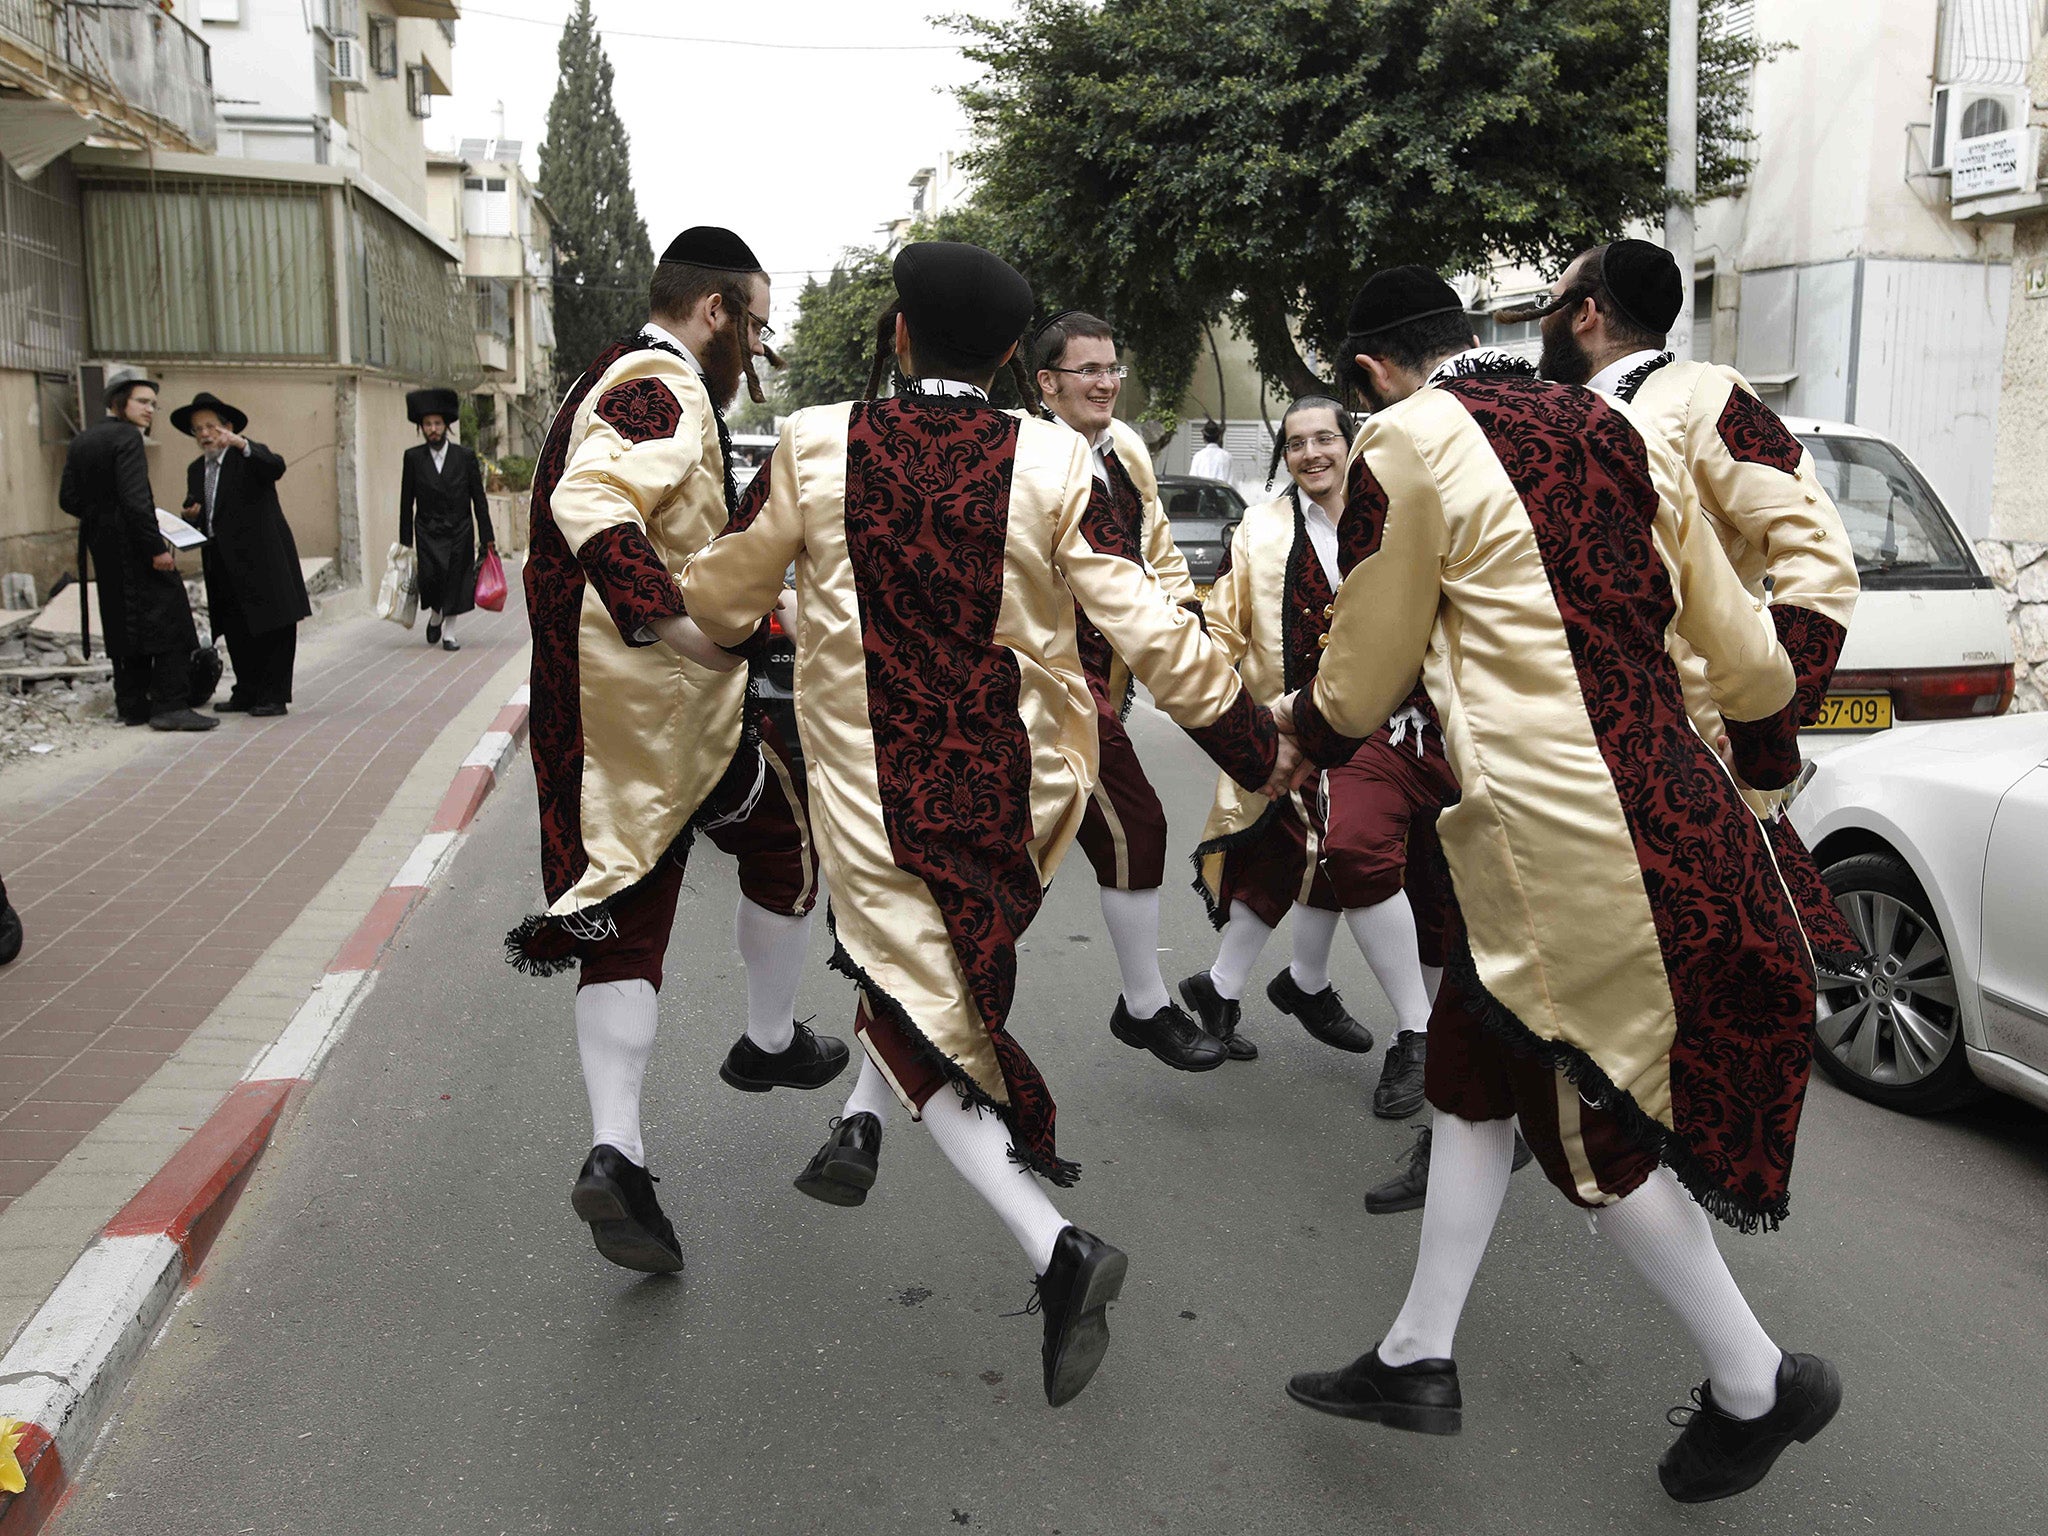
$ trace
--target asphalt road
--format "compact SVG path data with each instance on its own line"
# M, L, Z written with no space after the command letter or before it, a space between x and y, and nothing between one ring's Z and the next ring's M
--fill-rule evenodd
M1662 1416L1704 1374L1678 1330L1534 1168L1518 1176L1459 1338L1468 1428L1456 1440L1413 1436L1310 1414L1282 1395L1290 1371L1340 1363L1374 1342L1404 1294L1420 1217L1367 1217L1360 1190L1388 1173L1411 1134L1366 1112L1377 1061L1329 1052L1260 1002L1247 1013L1262 1059L1197 1078L1170 1073L1107 1034L1115 970L1085 865L1077 856L1050 896L1025 953L1018 1028L1059 1096L1062 1150L1088 1170L1062 1208L1133 1256L1106 1366L1075 1404L1049 1411L1038 1388L1038 1319L1018 1316L1030 1281L1013 1243L907 1119L891 1123L878 1193L858 1212L816 1205L788 1187L837 1109L838 1092L738 1096L714 1075L742 1020L730 864L704 846L678 924L648 1100L650 1156L690 1259L681 1280L637 1279L600 1262L565 1199L588 1133L570 1026L571 979L523 979L499 961L499 939L538 892L530 778L521 770L495 798L283 1138L269 1153L195 1287L139 1370L57 1531L138 1533L859 1532L1125 1533L1370 1532L2039 1532L2048 1455L2048 1119L2005 1103L1931 1122L1892 1116L1814 1084L1800 1147L1793 1219L1777 1236L1723 1241L1759 1313L1784 1345L1833 1356L1848 1384L1841 1418L1751 1496L1688 1510L1665 1500L1653 1464L1672 1434ZM1142 710L1134 730L1169 809L1178 859L1193 842L1213 779L1191 746ZM1213 937L1175 873L1162 940L1169 981L1207 961ZM1391 1017L1354 950L1340 941L1338 980L1354 1010L1384 1037ZM850 1018L849 988L826 971L820 930L803 1007L826 1025ZM1284 958L1283 934L1255 975L1260 984Z

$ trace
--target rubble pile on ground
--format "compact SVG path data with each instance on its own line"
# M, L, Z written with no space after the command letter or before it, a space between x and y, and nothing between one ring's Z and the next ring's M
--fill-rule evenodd
M22 692L0 691L0 768L18 760L38 758L92 744L121 729L113 714L113 696L110 681L35 684Z

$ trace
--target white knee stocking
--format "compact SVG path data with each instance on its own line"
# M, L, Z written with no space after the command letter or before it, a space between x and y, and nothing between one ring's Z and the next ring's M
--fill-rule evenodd
M642 1083L656 1037L659 1002L654 987L643 979L595 983L578 989L575 1008L578 1045L593 1125L592 1144L609 1144L638 1165L645 1166L640 1109Z
M1370 907L1347 909L1343 914L1367 961L1394 1010L1399 1030L1425 1032L1432 1003L1424 984L1412 908L1405 889Z
M1512 1165L1514 1128L1511 1119L1473 1123L1436 1109L1432 1114L1431 1166L1417 1260L1409 1293L1397 1318L1378 1348L1381 1360L1392 1366L1422 1359L1451 1358L1458 1321L1505 1196Z
M1137 1019L1151 1018L1170 1001L1158 962L1160 889L1125 891L1105 886L1100 888L1102 910L1119 963L1123 999L1130 1014Z
M1425 964L1420 967L1426 993L1432 1006L1436 1003L1442 984L1445 970L1441 967Z
M748 1021L746 1035L757 1047L772 1054L787 1050L794 1040L793 1012L807 954L810 919L772 912L742 895L736 914L736 943L747 970Z
M1295 983L1312 996L1330 986L1329 961L1339 913L1298 903L1292 907L1290 916L1293 950L1290 972Z
M1634 1266L1655 1294L1677 1315L1706 1360L1715 1404L1736 1418L1756 1418L1774 1407L1781 1352L1758 1322L1731 1275L1715 1241L1710 1219L1666 1168L1659 1168L1636 1191L1594 1215L1595 1225Z
M967 1105L951 1087L942 1087L923 1108L923 1119L939 1147L963 1178L986 1200L1020 1244L1036 1276L1047 1271L1058 1235L1068 1224L1046 1195L1038 1179L1009 1156L1011 1141L1009 1131L995 1114Z
M854 1087L841 1111L841 1119L847 1119L859 1113L873 1114L883 1125L887 1124L889 1109L897 1102L894 1091L872 1057L863 1052L862 1066Z
M1222 933L1217 958L1208 972L1218 995L1230 1001L1241 998L1253 967L1273 931L1243 901L1233 901L1228 922Z

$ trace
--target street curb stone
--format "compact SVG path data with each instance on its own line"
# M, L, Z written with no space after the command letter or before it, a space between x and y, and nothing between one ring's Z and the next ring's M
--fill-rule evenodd
M85 1458L127 1373L192 1280L288 1107L295 1104L377 979L382 955L433 881L445 868L527 732L529 688L518 687L460 767L427 832L329 963L326 973L280 1033L258 1053L239 1083L103 1229L0 1358L0 1416L24 1424L17 1455L27 1481L24 1493L0 1496L0 1536L33 1536L60 1507L73 1474Z

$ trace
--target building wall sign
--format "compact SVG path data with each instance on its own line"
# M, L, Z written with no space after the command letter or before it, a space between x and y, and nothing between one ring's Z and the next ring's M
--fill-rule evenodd
M1954 200L2028 189L2029 178L2026 151L2030 132L2025 127L1958 141L1954 147L1951 193Z
M2028 264L2024 271L2024 289L2025 297L2030 300L2048 298L2048 260L2036 259Z

